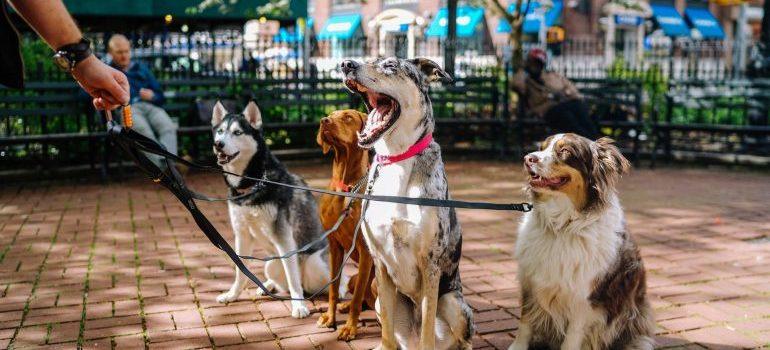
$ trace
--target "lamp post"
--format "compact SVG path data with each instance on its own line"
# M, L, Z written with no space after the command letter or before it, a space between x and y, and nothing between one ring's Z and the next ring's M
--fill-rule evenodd
M747 28L747 18L748 4L743 1L740 5L740 10L736 28L737 32L735 43L735 48L733 64L733 71L742 75L746 67L748 39L746 34Z
M444 47L444 70L454 77L455 67L456 36L457 6L457 0L447 0L447 34Z

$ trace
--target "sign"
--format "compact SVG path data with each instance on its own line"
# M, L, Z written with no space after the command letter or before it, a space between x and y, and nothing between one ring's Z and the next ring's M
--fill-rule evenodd
M615 20L615 23L621 26L637 26L642 25L643 21L642 17L630 15L616 15L614 16Z
M716 3L720 6L727 6L740 5L745 2L747 2L744 0L716 0L715 3Z
M550 27L547 32L547 43L551 44L563 42L565 39L565 32L563 28L559 27Z

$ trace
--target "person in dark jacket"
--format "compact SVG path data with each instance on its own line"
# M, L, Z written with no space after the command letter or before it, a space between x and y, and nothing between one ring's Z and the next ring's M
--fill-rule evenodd
M593 140L598 138L599 134L579 91L569 79L555 72L545 70L547 63L547 53L541 49L535 48L528 53L524 69L517 72L513 79L513 88L520 95L527 117L542 118L554 132L563 133L572 132Z
M118 34L111 36L108 42L108 52L112 58L111 66L125 73L130 85L130 98L133 115L133 129L143 135L164 145L169 152L177 154L177 125L162 107L165 101L164 94L158 82L148 67L144 63L131 60L131 44L125 36ZM151 160L160 166L164 166L160 156L148 155Z
M111 109L129 102L129 84L124 74L100 61L91 53L89 41L84 39L80 31L66 9L61 0L38 1L34 0L9 0L18 14L37 32L56 53L52 58L56 64L70 73L73 77L93 99L94 106L99 109ZM5 1L0 0L0 48L0 84L13 88L23 88L24 76L23 62L20 53L20 42L18 33L9 16L9 10Z

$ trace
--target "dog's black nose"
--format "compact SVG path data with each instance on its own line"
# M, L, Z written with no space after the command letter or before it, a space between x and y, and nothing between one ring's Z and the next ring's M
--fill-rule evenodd
M221 141L215 141L214 146L217 150L222 150L224 147L224 143Z
M343 73L347 74L353 71L359 67L358 63L352 60L344 60L340 65L343 72Z
M534 164L539 162L539 158L535 155L534 154L530 154L526 156L525 155L524 161L525 159L525 163L530 164Z

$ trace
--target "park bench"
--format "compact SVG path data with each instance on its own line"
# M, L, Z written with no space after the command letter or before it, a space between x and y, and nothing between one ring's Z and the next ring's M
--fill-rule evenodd
M240 108L251 98L259 104L265 123L265 132L277 154L291 155L318 154L319 149L314 140L319 120L334 110L349 108L363 110L363 105L358 96L345 90L340 79L335 77L279 79L254 79L239 77L183 77L160 81L166 97L165 110L179 123L180 149L197 159L204 159L210 147L210 111L201 111L201 105L208 101L229 100ZM50 83L29 83L26 90L0 89L0 150L3 158L3 172L12 168L29 171L35 169L56 169L63 166L81 166L87 162L92 170L101 164L102 176L107 177L111 163L123 158L111 154L116 152L106 135L103 116L95 112L76 84L67 81ZM499 75L489 74L485 76L460 78L451 85L436 84L431 91L435 118L437 122L436 138L449 149L466 149L504 150L508 124L508 119L500 116L500 104L508 101L501 94Z
M642 144L641 136L644 132L645 124L643 116L643 87L641 82L632 80L589 79L588 78L572 80L580 91L588 107L591 116L601 134L612 137L625 153L631 154L632 160L637 163ZM525 108L520 104L514 126L517 134L521 153L525 153L533 149L532 145L536 142L553 133L542 118L527 117Z
M96 167L95 151L100 140L106 136L102 125L88 111L88 102L79 95L79 88L74 82L48 82L27 84L24 90L0 88L0 151L5 170L19 170L50 169L61 166L76 165L80 154L87 153L91 169Z
M770 156L770 110L770 82L761 80L749 81L700 82L687 81L673 82L665 97L665 104L654 109L655 119L653 126L653 133L656 137L653 147L653 161L661 154L669 162L675 153L692 158L717 159L727 157L729 161L740 163L744 159L748 159L754 156L766 157Z

